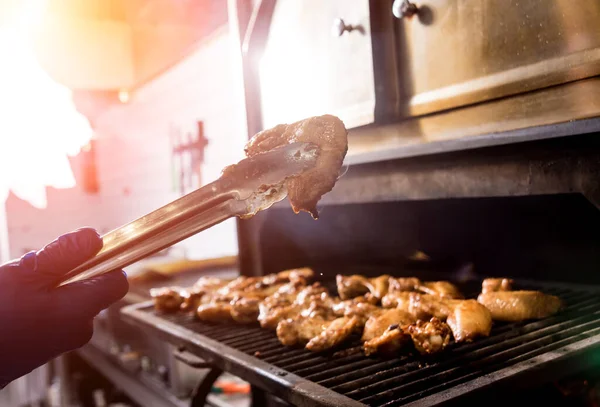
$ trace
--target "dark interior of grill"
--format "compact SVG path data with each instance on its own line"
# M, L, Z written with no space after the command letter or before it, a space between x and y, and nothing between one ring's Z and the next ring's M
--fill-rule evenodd
M260 225L259 242L262 273L273 273L284 269L309 265L317 269L317 275L331 276L337 273L348 274L353 269L364 266L360 272L370 276L385 271L396 275L405 271L424 273L428 271L455 273L471 263L475 273L481 276L503 276L593 284L600 284L600 254L597 249L600 243L600 211L579 193L541 196L436 200L323 206L321 218L316 222L306 216L294 214L286 208L274 208L249 221ZM408 259L417 249L431 257L431 263L412 262Z

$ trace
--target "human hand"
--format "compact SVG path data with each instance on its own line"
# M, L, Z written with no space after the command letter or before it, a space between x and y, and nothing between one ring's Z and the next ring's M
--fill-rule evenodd
M19 259L0 266L0 389L13 380L44 364L58 355L82 346L90 340L93 332L93 318L103 309L122 298L128 292L128 283L124 272L119 270L96 277L55 288L61 276L95 255L102 247L102 240L93 229L85 228L62 236L37 252L31 252Z

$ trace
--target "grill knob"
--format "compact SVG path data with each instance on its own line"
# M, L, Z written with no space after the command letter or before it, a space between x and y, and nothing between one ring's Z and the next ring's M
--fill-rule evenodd
M408 0L395 0L392 6L392 12L396 18L401 19L406 17L410 17L418 13L418 7L413 3Z
M161 365L159 367L158 365L157 372L159 377L164 383L168 383L169 381L169 374L168 370L165 366Z
M143 356L140 361L140 365L141 367L144 372L150 372L152 369L152 364L151 360L147 356Z

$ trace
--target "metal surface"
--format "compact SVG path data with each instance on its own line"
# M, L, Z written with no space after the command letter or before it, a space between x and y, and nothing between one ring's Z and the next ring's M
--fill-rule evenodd
M190 405L189 400L179 399L165 391L157 388L152 383L142 382L132 376L110 361L103 353L88 345L76 351L79 356L119 387L122 391L142 406L171 407L185 407Z
M326 113L340 117L348 128L370 124L374 121L375 97L369 0L327 0L308 0L300 1L278 0L273 12L269 33L263 48L248 54L248 60L255 65L255 70L246 80L247 91L259 86L259 105L246 105L247 109L260 113L265 128L281 123L289 123L309 117ZM345 27L352 26L352 30L338 37L330 34L336 19L343 19Z
M243 160L234 166L226 168L219 179L161 208L103 236L104 247L95 257L72 270L63 277L62 284L80 280L127 266L149 255L161 250L233 216L251 216L260 211L285 198L286 192L283 183L284 179L299 173L315 164L319 148L309 143L297 143Z
M600 3L596 0L579 0L576 5L570 0L427 0L418 3L419 11L413 18L398 20L396 33L400 81L400 116L420 115L533 90L600 74Z
M560 136L582 134L599 130L598 121L585 119L600 118L600 78L593 78L563 85L428 116L411 119L396 123L353 129L349 131L349 149L346 162L352 164L369 161L396 158L469 148L512 143Z
M525 289L537 289L560 296L568 305L563 312L543 320L506 324L496 323L489 338L481 339L468 344L454 344L444 353L432 358L405 355L390 359L366 358L360 350L358 339L334 353L316 354L300 349L287 348L280 344L273 333L256 326L228 325L207 325L182 315L168 316L155 314L150 304L140 304L126 308L123 313L128 320L200 356L291 403L304 406L365 405L379 406L404 405L426 406L455 401L489 385L532 385L540 380L552 380L572 372L598 363L598 358L590 358L600 346L600 300L596 288L547 283L522 282L518 285ZM471 296L476 294L480 286L478 282L464 289Z
M589 134L525 143L518 146L508 145L472 151L463 151L402 160L386 160L351 166L345 176L340 178L331 192L323 197L320 204L339 204L431 199L518 196L567 193L581 193L600 208L600 193L598 183L600 175L600 140L596 134ZM459 142L454 148L461 147ZM406 153L410 158L410 149ZM599 125L595 120L593 126Z

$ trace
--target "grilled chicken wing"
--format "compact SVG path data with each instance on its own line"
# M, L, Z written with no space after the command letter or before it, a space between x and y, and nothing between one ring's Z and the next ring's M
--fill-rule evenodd
M186 294L182 288L176 287L165 287L161 288L151 289L150 293L153 298L154 302L154 306L157 311L163 312L170 313L178 311L183 303Z
M394 306L399 310L411 314L415 319L428 320L433 317L442 321L447 321L451 328L457 342L471 340L476 337L481 336L488 336L491 330L492 322L489 312L485 307L481 307L475 300L461 300L442 297L436 295L413 293L415 292L393 292L385 296L382 302L384 306Z
M408 308L406 308L406 304L400 304L399 302L398 308L403 308L418 319L428 320L433 317L444 320L450 315L454 307L460 300L447 299L436 295L412 293L414 294L410 296L408 303Z
M339 118L329 115L309 118L289 125L283 124L257 133L245 146L246 156L251 157L294 142L310 142L319 146L319 155L315 166L298 176L288 179L285 183L288 193L288 197L294 212L304 211L308 212L316 219L318 215L316 205L322 196L333 188L339 176L340 170L348 148L347 131L343 123Z
M404 329L398 325L392 325L385 329L383 333L368 340L363 345L364 354L368 356L375 354L380 354L386 356L390 356L395 353L411 340L410 334Z
M485 306L491 313L492 319L502 321L519 321L531 319L541 319L552 315L559 311L562 306L562 302L558 297L546 294L536 291L499 291L495 292L488 292L480 294L477 301Z
M419 320L411 324L402 326L397 324L391 326L384 331L382 335L373 338L365 342L363 346L364 353L368 356L376 353L386 355L391 355L395 353L412 340L413 345L418 352L422 354L432 354L440 352L449 344L451 336L451 331L448 325L436 318L433 318L429 321L423 321Z
M362 341L368 341L382 335L392 326L404 326L415 322L415 318L409 313L399 309L385 309L369 317L365 324L362 337Z
M295 317L297 318L284 320L278 324L276 329L277 337L283 345L292 346L300 344L303 345L309 342L313 338L320 334L328 326L331 321L321 318L316 317L312 318L304 317Z
M381 300L385 294L387 294L389 287L389 281L390 275L381 275L381 276L374 278L369 279L369 287L370 295L377 300Z
M382 299L381 305L385 308L398 308L410 313L410 302L412 298L419 295L418 293L406 291L395 291L387 293Z
M232 317L231 312L232 306L228 303L209 303L207 304L200 305L196 311L196 317L200 320L205 322L216 323L220 323L232 321Z
M205 296L209 295L214 291L228 284L231 280L205 276L198 279L194 285L189 289L183 290L179 293L183 296L183 301L180 307L181 311L186 312L195 312L200 304L201 305L202 300Z
M431 317L444 321L447 321L457 342L465 341L469 341L476 337L483 336L489 336L492 325L492 320L489 311L474 300L462 300L450 299L432 295L425 294L413 296L409 304L409 312L417 318L425 320Z
M330 302L333 301L329 296L327 290L317 283L306 287L302 281L296 281L283 286L274 294L263 300L259 305L259 311L258 320L263 328L272 329L276 329L279 322L300 315L301 313L305 316L319 316L323 317L332 312Z
M365 277L360 275L343 276L345 275L336 275L336 281L337 289L339 297L343 300L348 300L359 296L363 296L370 291L367 286L369 280Z
M417 278L397 278L391 277L389 280L389 293L416 291L426 294L441 296L441 297L454 298L458 299L463 297L458 288L453 284L447 281L422 282Z
M198 307L201 304L202 298L207 294L203 291L184 290L182 293L183 301L179 309L184 312L194 312Z
M398 292L415 291L416 287L422 285L421 281L417 278L409 277L408 278L404 277L391 277L389 280L389 293Z
M203 291L201 292L208 292L213 291L228 284L234 280L228 279L223 279L215 277L203 276L198 279L194 284L191 290L197 292Z
M376 302L380 301L384 295L388 292L389 280L390 276L384 275L374 278L367 278L361 275L352 275L350 276L336 275L336 282L338 294L342 300L348 300L356 297L369 295Z
M406 330L410 335L416 349L422 354L431 354L440 352L448 345L451 337L451 328L445 323L436 318L432 318L428 322L419 320L414 324L408 326Z
M338 301L334 300L331 306L333 313L337 316L358 316L366 320L372 313L381 310L381 308L373 304L370 298L360 296L350 300Z
M455 285L449 282L445 281L436 281L432 282L425 282L420 285L416 286L416 290L420 291L426 294L435 295L441 296L441 297L458 299L463 298L463 296Z
M446 321L451 329L456 342L471 341L477 337L481 336L485 337L489 336L492 326L492 317L490 311L485 307L474 300L464 300L456 303Z
M314 352L318 352L334 348L347 340L351 334L359 330L362 326L360 319L356 316L351 317L342 317L334 320L327 324L322 332L309 340L305 348Z
M259 305L262 300L260 296L253 297L249 296L241 297L233 299L230 303L230 308L231 318L235 321L241 323L249 323L256 322L259 314Z
M488 278L483 280L482 287L482 293L502 291L511 291L513 286L514 281L512 279L502 278Z
M262 308L263 318L264 320L272 309L290 305L298 293L300 287L305 287L307 279L313 278L313 271L308 268L287 270L275 274L271 274L260 277L239 277L218 288L212 292L208 292L202 296L195 315L201 320L212 322L216 319L215 315L225 315L228 311L232 315L222 318L224 322L231 320L242 323L248 323L256 321L261 315L262 301L273 296L275 297ZM274 321L266 324L274 329L281 318L293 316L289 311L280 316ZM216 286L215 282L203 281L203 286L209 285Z
M290 282L306 282L311 281L314 277L314 271L310 268L299 268L297 269L286 270L278 273L277 274L278 277L284 280L288 280Z

